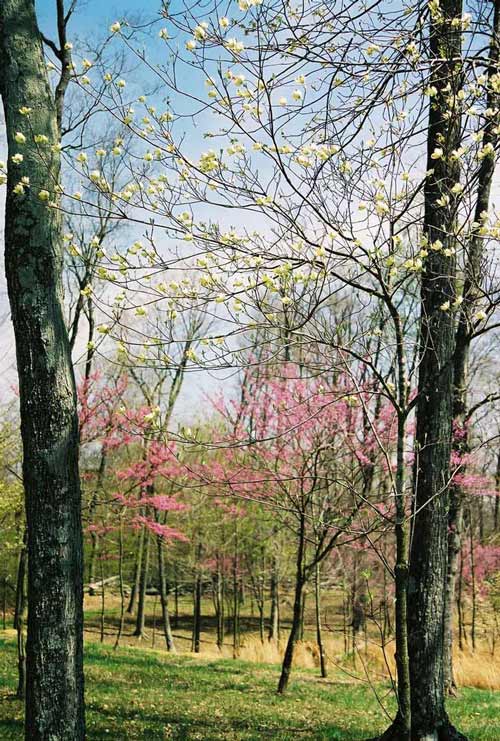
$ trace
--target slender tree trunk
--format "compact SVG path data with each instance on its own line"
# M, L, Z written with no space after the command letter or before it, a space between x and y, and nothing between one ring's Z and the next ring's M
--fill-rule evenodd
M124 624L125 600L123 574L123 517L120 513L119 538L119 559L118 563L119 573L120 609L119 623L114 648L118 648L119 643L123 630Z
M27 530L25 527L23 535L23 543L19 557L16 584L15 607L13 626L16 631L18 627L19 615L24 614L25 608L26 594L25 581L26 583L27 560L28 556L27 543Z
M499 525L500 503L500 451L498 452L497 461L495 479L495 485L496 491L494 509L494 533L498 532Z
M353 665L355 668L356 664L356 655L357 651L356 642L356 636L357 630L355 616L355 612L357 600L357 553L354 551L353 560L353 574L350 598L350 607L351 619L350 623L351 631L351 646Z
M170 621L170 618L168 608L168 602L165 567L165 562L163 544L163 538L157 535L158 566L160 593L160 598L162 611L163 627L165 640L168 652L176 652Z
M140 589L143 556L145 537L145 525L141 529L137 547L134 571L134 578L129 603L127 609L127 613L132 614L135 606Z
M145 637L145 619L146 597L146 592L149 575L150 545L151 541L150 531L146 528L143 545L143 553L141 561L142 565L140 576L136 622L136 626L133 635L140 638Z
M104 445L101 450L99 467L96 482L89 505L88 517L91 522L98 503L98 496L103 486L103 482L106 469L107 457L107 452ZM99 536L93 529L91 532L91 551L89 561L88 575L89 585L88 595L93 595L94 591L91 585L94 583L96 574L96 565L99 548Z
M100 639L101 643L104 642L105 632L105 588L104 569L104 565L103 556L101 556L100 561L100 567L101 589L101 599L100 622Z
M450 499L449 519L450 527L448 535L448 561L445 590L444 623L444 643L443 664L445 692L450 695L456 695L456 686L453 669L453 626L456 577L458 569L458 559L460 551L463 525L463 517L461 497L461 492L452 492Z
M26 576L27 554L27 532L25 528L23 539L23 547L20 555L16 589L16 595L15 618L14 622L17 633L18 680L18 684L16 694L16 698L24 700L26 691L26 657L25 634L26 602Z
M259 635L261 643L264 644L265 640L265 628L264 607L264 603L263 599L259 599L257 605L259 613Z
M89 585L88 592L89 596L95 596L95 590L93 586L91 586L95 583L96 573L96 566L97 558L99 550L99 536L95 531L91 531L90 535L91 539L91 547L90 556L88 562L88 575Z
M321 611L321 594L320 571L320 564L316 562L315 569L315 602L316 624L316 637L319 653L321 677L326 679L327 675L326 662L322 636Z
M477 503L478 511L479 538L479 544L484 546L485 540L485 534L484 511L484 501L483 497L479 497L479 499Z
M3 630L6 630L6 620L7 598L7 578L5 575L2 579L3 588L2 595L2 616ZM15 628L15 622L14 625Z
M345 593L345 586L344 591L342 607L343 628L344 650L344 655L347 656L349 651L349 642L348 619L349 606L348 603L348 598Z
M63 314L61 277L63 260L62 226L60 210L49 206L37 196L41 190L47 190L56 203L60 171L58 111L48 80L40 35L36 20L34 0L3 0L0 7L0 86L5 116L9 161L7 188L5 232L5 267L16 346L23 448L23 468L28 536L28 622L26 652L27 683L26 692L25 737L31 741L80 741L85 736L83 686L83 579L80 482L78 468L78 423L76 394L67 333ZM19 165L12 165L11 157L20 150L15 138L17 131L25 133L27 143L22 152L24 159ZM48 136L45 161L41 160L32 140L33 133ZM23 177L29 178L30 186L17 194L13 191ZM19 112L24 106L30 108L29 120Z
M411 720L412 716L410 684L409 640L408 633L408 575L409 537L406 510L405 479L405 462L404 455L406 438L405 425L405 417L402 411L398 415L396 489L396 522L395 526L396 544L395 587L395 616L396 660L398 683L398 712L394 726L397 731L398 741L409 741L411 734ZM398 347L401 343L400 372L399 382L401 399L401 409L405 408L407 392L404 355L402 347L402 337L399 337Z
M178 629L179 623L179 599L178 601L179 593L178 575L177 568L177 564L174 567L174 618L173 625L174 629Z
M456 684L453 669L453 627L456 580L463 528L463 514L462 493L453 485L450 492L450 503L448 519L449 524L448 541L448 559L445 590L444 619L443 671L446 695L456 695Z
M302 641L304 640L305 628L305 610L307 598L307 590L304 589L303 592L301 608L301 615L299 635L299 640Z
M25 611L26 603L24 599L23 600L18 613L16 626L17 636L18 677L18 683L16 693L16 697L23 700L25 699L26 691L26 657L25 634ZM23 581L22 590L24 593L25 587L24 582Z
M469 537L470 555L471 577L471 598L472 602L471 621L471 638L472 650L475 651L476 647L476 629L477 607L476 579L475 568L475 555L474 532L472 510L472 506L469 509Z
M276 557L273 557L271 570L270 593L270 614L268 634L268 641L278 640L279 599L279 585L278 562Z
M201 617L201 575L198 567L195 578L193 609L193 622L192 645L192 651L199 654L200 650Z
M141 635L144 626L140 627L140 623L144 623L144 612L145 590L144 572L146 569L146 579L149 566L149 557L150 535L149 530L144 526L142 526L140 533L134 576L134 582L127 611L131 614L134 608L135 602L140 602L142 593L142 614L139 621L139 615L136 616L136 627L134 635ZM142 459L146 462L149 441L144 438L142 449ZM146 493L151 494L154 490L154 485L146 487ZM141 507L141 514L145 515L145 510ZM148 561L147 565L145 564L146 556ZM139 612L140 606L137 607Z
M233 613L232 630L233 636L232 647L233 659L237 658L239 650L239 645L240 641L239 636L239 628L240 598L240 587L238 577L238 575L237 544L233 562Z
M220 650L223 646L225 634L224 617L224 600L225 602L224 578L222 570L220 567L220 558L218 554L217 559L218 563L215 588L216 592L216 608L217 630L217 645Z
M462 651L464 647L464 636L466 640L463 616L463 599L462 601L463 593L463 560L462 549L460 555L460 565L458 577L457 609L458 615L458 624L459 646L460 651Z
M299 538L296 562L296 570L294 600L291 630L288 639L282 666L282 668L277 690L278 694L283 694L286 690L288 685L293 662L294 649L299 636L302 611L302 602L303 590L305 582L304 571L305 543L305 516L302 512L300 519L299 530Z

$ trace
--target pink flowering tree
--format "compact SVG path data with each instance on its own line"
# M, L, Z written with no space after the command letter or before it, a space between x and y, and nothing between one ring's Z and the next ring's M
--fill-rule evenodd
M260 503L271 510L295 543L295 581L292 624L286 647L278 691L284 692L289 681L295 645L298 640L305 586L315 573L316 568L336 546L357 539L379 521L380 514L374 504L376 516L362 522L361 513L367 499L366 480L373 477L375 468L385 473L390 462L387 453L394 436L394 416L390 407L381 409L371 426L364 423L365 411L373 405L373 390L354 384L349 374L339 374L330 385L316 378L302 377L298 365L288 363L278 376L262 372L254 379L246 377L247 391L251 386L251 393L242 393L239 401L230 403L220 398L214 404L231 432L223 439L224 453L198 469L197 474L205 484L217 484L219 492L243 500Z
M161 410L157 407L135 403L128 375L122 372L115 380L96 372L79 387L80 432L83 452L91 464L85 474L89 491L87 514L88 523L87 530L91 540L89 564L89 583L92 590L98 558L99 543L106 537L117 537L122 552L124 532L130 535L138 533L142 542L146 543L148 561L151 542L156 542L158 558L158 579L167 647L173 651L174 646L168 613L164 551L173 541L187 541L186 535L167 521L169 513L182 512L187 506L175 496L182 490L182 467L178 461L178 453L175 443L163 439L161 427ZM142 632L145 612L143 604L140 614ZM146 582L149 573L143 569L139 575ZM141 589L139 595L144 601L145 589ZM122 564L120 559L119 570L122 575Z

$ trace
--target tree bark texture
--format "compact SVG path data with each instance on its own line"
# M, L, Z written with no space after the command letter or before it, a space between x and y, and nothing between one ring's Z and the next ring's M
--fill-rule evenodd
M453 449L461 458L468 452L469 446L467 423L467 389L469 381L469 358L473 333L473 317L481 294L482 272L485 244L480 232L484 213L488 212L492 185L495 169L495 154L482 158L479 169L476 201L474 215L474 226L467 248L467 261L464 278L463 299L456 334L454 366L453 423L454 428ZM452 658L453 638L453 611L455 600L455 589L463 527L463 491L457 483L450 487L450 504L448 520L448 561L445 598L444 637L444 675L445 687L448 694L455 693ZM496 132L500 121L500 96L490 84L487 96L487 108L496 111L495 115L487 119L483 131L483 146L491 145L496 146L499 138ZM492 16L492 27L489 55L488 80L497 74L500 60L500 0L495 0ZM460 473L465 473L465 466L461 465Z
M462 0L442 0L439 20L433 17L430 22L431 85L438 89L429 110L427 167L428 173L424 190L425 212L424 231L430 245L440 240L442 249L429 249L421 284L420 360L416 420L416 448L414 505L408 592L408 643L410 666L412 741L433 741L449 738L452 731L445 711L443 673L443 627L445 582L447 561L448 505L449 468L453 409L453 378L454 326L453 313L444 308L455 300L455 235L456 204L450 190L460 178L459 164L450 154L461 145L460 109L450 111L449 95L461 87L461 32L452 28L451 20L462 16ZM444 156L437 159L431 155L440 147Z
M78 741L84 738L83 671L82 649L83 623L81 497L78 467L78 422L74 379L63 312L61 275L63 260L61 213L37 197L40 190L47 190L56 202L60 171L59 132L55 102L48 81L33 0L4 0L0 5L0 87L5 115L9 159L5 227L5 267L15 338L19 382L24 484L28 533L28 609L26 706L25 734L30 741ZM33 133L49 137L42 154L33 141ZM26 143L22 147L15 141L16 132L25 133ZM14 190L23 177L30 180L17 195ZM11 158L17 153L23 154L23 161L16 165ZM19 113L24 106L32 109L28 116Z

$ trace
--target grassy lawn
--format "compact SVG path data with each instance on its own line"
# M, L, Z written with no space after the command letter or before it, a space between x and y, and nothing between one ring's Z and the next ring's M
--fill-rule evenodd
M169 656L165 652L139 648L121 648L116 651L94 643L86 645L87 709L88 741L138 739L215 740L306 739L359 740L372 736L386 725L384 715L370 688L337 675L326 681L318 679L312 671L300 670L293 676L289 694L283 698L275 695L278 667L224 659L220 660L198 659L191 656ZM500 737L500 693L474 689L462 689L459 698L450 702L450 714L455 723L474 741L497 741ZM13 698L16 670L15 643L9 638L0 639L0 739L22 739L22 704ZM381 685L376 688L382 697L388 693L388 688Z

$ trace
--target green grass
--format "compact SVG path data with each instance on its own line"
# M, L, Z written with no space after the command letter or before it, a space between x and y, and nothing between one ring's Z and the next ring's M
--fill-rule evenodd
M186 741L203 740L259 741L263 739L305 739L346 741L367 738L382 730L387 722L370 688L359 684L352 684L338 676L326 681L319 680L314 672L302 671L294 673L289 693L283 698L275 694L279 667L226 660L200 660L187 656L170 656L162 652L138 648L121 648L117 651L89 642L86 647L87 741L143 739ZM500 694L483 690L463 689L458 700L450 702L450 714L456 725L474 741L497 741L500 737ZM22 739L22 704L13 698L16 677L15 643L9 638L0 640L0 739ZM388 687L380 686L376 689L382 696L388 693ZM393 710L392 702L386 697L385 703Z

